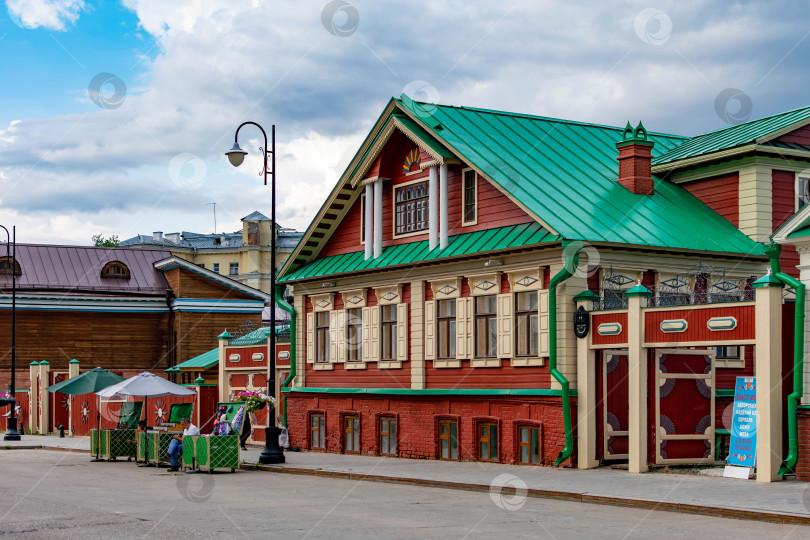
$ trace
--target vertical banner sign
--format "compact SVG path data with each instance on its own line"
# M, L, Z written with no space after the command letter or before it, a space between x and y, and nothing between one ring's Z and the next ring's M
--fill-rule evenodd
M755 459L757 418L756 405L756 377L736 377L735 394L729 456L727 462L730 465L745 467L755 467Z

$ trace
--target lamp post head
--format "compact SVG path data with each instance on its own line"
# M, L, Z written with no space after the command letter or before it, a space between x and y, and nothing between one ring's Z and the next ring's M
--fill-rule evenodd
M247 152L246 152L239 147L238 142L235 141L233 147L229 151L224 154L227 155L230 162L235 168L241 165Z

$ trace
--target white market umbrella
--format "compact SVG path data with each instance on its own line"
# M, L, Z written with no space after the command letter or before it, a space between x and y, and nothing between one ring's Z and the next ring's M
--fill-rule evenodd
M96 393L99 397L109 398L140 397L149 398L164 397L169 395L182 397L195 395L196 391L176 384L168 380L149 372L143 372L137 375L119 383L115 384Z
M144 398L144 414L146 417L146 398L152 398L163 397L171 395L181 397L196 395L196 391L176 384L152 373L148 372L143 372L139 374L95 393L101 397L119 399L127 397L140 397Z

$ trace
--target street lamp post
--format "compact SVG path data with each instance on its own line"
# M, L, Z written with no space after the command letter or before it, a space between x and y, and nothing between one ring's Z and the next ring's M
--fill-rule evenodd
M15 342L16 334L16 270L17 266L16 257L16 226L12 226L12 233L4 226L0 225L0 228L4 229L7 235L7 253L6 258L7 262L10 266L10 270L12 277L12 311L11 338L11 374L10 385L11 411L8 418L6 432L4 436L4 440L9 441L18 441L22 438L17 428L18 424L15 393L16 391L15 379L16 363L16 346ZM11 248L11 257L9 260L9 251Z
M235 133L233 146L226 154L231 164L236 168L241 165L247 152L241 149L238 143L239 130L246 125L253 125L260 130L264 138L264 146L259 149L263 155L263 168L259 174L264 176L264 184L267 185L267 176L271 175L271 256L270 289L272 298L269 366L269 372L267 391L268 395L275 395L276 325L275 301L276 295L276 204L275 125L271 126L270 150L268 144L267 133L258 123L247 121L239 125ZM275 413L268 410L268 426L265 430L265 445L259 458L259 462L265 464L286 462L278 443L280 429L276 427ZM271 161L268 169L268 155Z

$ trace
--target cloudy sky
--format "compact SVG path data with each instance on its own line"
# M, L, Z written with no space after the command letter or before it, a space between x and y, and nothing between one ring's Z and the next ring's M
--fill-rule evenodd
M214 232L213 206L216 202L218 232L238 230L240 218L255 210L270 214L269 191L260 178L260 131L245 127L239 141L250 154L242 168L231 168L222 153L232 145L235 128L246 119L277 127L278 221L282 226L305 228L388 100L404 91L419 99L617 125L642 120L649 130L691 135L810 104L807 58L810 52L807 6L803 0L771 2L614 0L579 2L542 0L397 2L374 0L171 0L6 0L0 23L0 225L16 225L19 242L89 244L92 234L117 235L122 239L156 230Z

